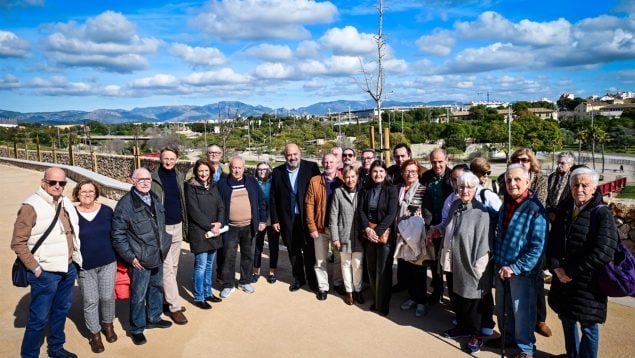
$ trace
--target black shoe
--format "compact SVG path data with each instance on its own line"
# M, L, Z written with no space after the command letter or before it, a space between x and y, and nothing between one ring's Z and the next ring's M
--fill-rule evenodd
M142 345L148 342L144 334L142 333L135 334L131 333L127 334L131 337L133 344L138 345Z
M497 338L486 341L485 340L485 344L487 347L501 349L502 347L502 336ZM516 345L508 340L506 340L505 344L505 348L511 348L516 347Z
M470 336L470 332L460 327L454 327L443 332L443 336L445 337L454 339L455 338L468 337Z
M440 302L443 294L438 291L433 291L428 298L428 305L430 305L431 306Z
M313 283L309 283L309 287L311 290L312 291L317 293L319 290L319 285L317 283L311 284Z
M75 358L79 357L75 354L66 350L63 347L58 350L54 352L48 352L48 357L53 358Z
M344 287L342 286L334 286L334 289L339 295L344 296L347 294L347 293Z
M405 290L406 288L405 286L400 284L395 284L397 285L392 286L391 291L392 289L392 293L397 293Z
M169 320L160 319L159 321L155 322L147 322L146 327L146 329L161 328L168 328L172 326L172 322L168 321Z
M256 283L258 280L260 276L259 274L253 273L252 273L251 277L251 281L252 283Z
M205 300L208 301L215 303L223 302L222 301L222 299L214 295L209 296L205 297Z
M365 302L365 300L363 296L362 292L354 292L353 295L354 300L359 304L364 304Z
M379 311L379 313L380 315L386 317L384 316L388 316L389 313L389 309L383 309Z
M267 282L271 284L275 283L277 281L277 277L273 274L270 274L267 279Z
M303 283L298 281L294 281L289 287L289 291L293 292L298 290L305 284Z
M164 314L169 314L171 312L169 306L169 304L165 303L164 302L162 310ZM181 312L185 312L186 310L186 308L182 306L181 308Z
M316 295L316 296L318 300L322 301L327 299L328 292L327 291L323 291L319 290Z
M369 308L369 310L375 312L373 311L377 311L376 305L374 304L372 304Z
M193 304L198 307L202 309L209 310L207 309L212 309L212 306L204 300L205 301L194 301Z

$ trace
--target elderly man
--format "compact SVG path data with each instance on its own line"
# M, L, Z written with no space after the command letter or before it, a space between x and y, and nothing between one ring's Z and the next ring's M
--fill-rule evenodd
M558 206L558 204L571 195L569 183L570 172L575 160L573 152L563 152L558 154L557 159L557 164L558 166L555 172L551 173L548 178L548 192L546 206L551 222L555 217L555 212Z
M358 190L363 188L368 178L369 174L369 170L372 163L376 157L374 149L363 149L361 156L361 165L358 171Z
M257 232L263 231L266 226L266 210L264 196L255 178L244 173L245 168L243 160L239 157L233 157L230 162L230 175L220 180L218 186L225 208L225 221L229 226L229 231L223 235L223 255L225 259L222 267L223 277L223 289L220 294L221 298L228 298L235 290L235 270L237 251L239 245L241 254L240 263L240 277L238 287L246 293L253 293L255 290L251 284L251 272L253 264L253 239Z
M211 163L214 169L214 174L212 178L214 182L218 182L221 178L227 176L223 171L222 166L220 162L222 158L223 154L223 150L218 145L214 144L210 144L207 148L207 158Z
M31 288L31 295L28 318L21 346L21 357L38 357L45 333L48 326L48 357L78 357L74 354L64 349L65 337L64 328L66 317L72 302L72 291L77 274L75 263L81 267L82 262L78 232L78 217L71 201L62 194L67 183L64 171L56 166L46 170L38 188L35 193L25 199L17 214L11 243L11 247L28 270L27 278ZM31 251L40 239L41 243L35 252Z
M131 277L130 294L130 324L129 333L135 345L142 345L148 341L143 333L146 328L169 328L173 323L161 318L163 299L163 264L171 245L171 237L165 230L165 210L159 198L151 192L151 174L146 168L139 168L134 171L131 178L133 186L131 190L119 200L114 210L112 226L112 234L113 246L119 256L129 267Z
M188 322L183 312L184 308L181 303L177 281L177 274L183 238L187 231L187 217L184 190L184 176L175 167L178 160L178 149L170 147L161 149L160 156L161 165L152 173L152 192L157 195L165 209L166 232L171 235L172 239L171 247L163 263L163 281L165 305L164 312L177 324L182 325Z
M534 193L529 189L530 177L528 170L520 163L509 165L505 174L505 182L507 191L498 221L494 243L494 251L496 299L496 307L499 327L505 327L505 332L501 332L510 344L515 343L520 351L520 357L532 358L535 350L535 341L534 329L536 325L536 292L539 288L536 278L541 271L541 258L544 249L548 223L546 211ZM489 342L491 346L503 346L500 338ZM506 324L501 320L508 318Z
M337 169L338 163L336 157L331 154L325 154L322 159L323 175L314 176L310 181L307 191L305 200L306 210L306 221L309 234L314 241L315 255L315 272L317 279L318 287L318 291L316 295L318 300L326 300L329 289L329 281L327 265L329 246L331 239L330 230L328 230L332 193L343 183L337 175ZM343 289L343 283L340 266L339 254L336 252L333 274L333 282L335 289L338 293L346 293Z
M411 150L408 145L403 143L399 143L394 147L393 152L393 157L395 164L391 166L387 169L387 173L389 176L393 184L398 186L403 183L403 178L401 174L401 164L407 160L411 158Z
M297 144L290 143L285 146L284 153L286 163L273 169L272 174L271 199L271 223L275 230L281 233L283 242L288 250L294 281L288 289L293 292L298 290L308 281L311 288L317 291L318 287L314 269L315 259L313 240L307 235L305 209L305 200L308 184L312 177L320 174L316 163L301 159L301 152Z

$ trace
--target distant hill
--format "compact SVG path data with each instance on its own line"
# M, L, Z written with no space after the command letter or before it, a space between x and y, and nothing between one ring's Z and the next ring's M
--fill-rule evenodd
M280 116L291 115L325 115L331 112L341 112L368 109L374 107L374 102L370 100L364 101L355 101L339 100L335 101L315 103L309 106L292 109L280 108L274 109L259 105L254 106L236 101L226 101L200 106L186 105L164 106L137 108L131 110L115 109L98 109L90 112L82 111L39 112L27 113L0 110L0 118L14 119L20 122L51 124L66 124L81 123L85 121L97 121L108 124L134 122L191 122L205 120L214 120L219 118L234 118L238 114L244 117L251 116L259 116L266 113L272 114L276 111ZM383 107L404 106L415 106L426 105L422 102L409 102L387 101L383 103Z

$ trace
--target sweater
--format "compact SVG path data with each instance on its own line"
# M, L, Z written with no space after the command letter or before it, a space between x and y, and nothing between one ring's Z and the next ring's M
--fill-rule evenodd
M176 170L167 170L161 166L160 166L157 171L163 187L164 196L163 201L166 219L166 225L173 225L181 223L183 220L183 215L181 201L181 191L177 182Z
M182 223L182 231L183 237L187 237L187 215L185 202L184 189L184 177L182 173L175 169L173 172L176 178L176 182L178 189L179 194L180 208L181 220L178 221ZM166 203L166 197L167 193L165 192L163 180L159 174L159 170L163 167L159 166L157 169L151 172L152 183L151 190L159 199L165 210L167 210ZM175 195L173 192L171 195Z
M115 251L112 245L111 234L111 225L113 214L113 210L109 207L102 204L93 220L89 221L82 214L78 212L80 233L79 237L81 244L81 252L83 260L83 269L88 270L105 265L116 261Z

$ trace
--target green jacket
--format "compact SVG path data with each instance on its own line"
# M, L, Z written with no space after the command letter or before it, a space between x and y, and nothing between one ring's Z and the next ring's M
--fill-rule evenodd
M182 223L183 239L186 240L187 238L187 219L188 219L185 199L184 188L184 181L185 183L184 175L179 171L175 169L176 175L177 185L179 189L182 212ZM151 191L157 195L163 205L164 202L164 192L160 177L159 178L158 172L160 164L156 169L151 172L152 182Z

